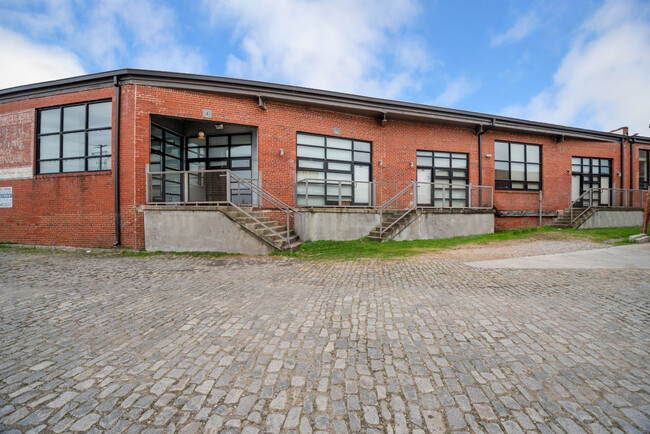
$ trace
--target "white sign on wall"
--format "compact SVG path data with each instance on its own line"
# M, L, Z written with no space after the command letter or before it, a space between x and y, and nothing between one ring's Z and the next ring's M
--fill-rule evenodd
M12 208L12 187L0 187L0 208Z

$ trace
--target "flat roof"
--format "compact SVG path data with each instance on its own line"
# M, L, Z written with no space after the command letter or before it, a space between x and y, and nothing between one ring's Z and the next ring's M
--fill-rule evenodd
M388 120L433 121L480 129L489 127L497 129L555 136L560 140L566 137L609 142L620 142L621 138L650 145L650 137L625 135L488 114L421 104L358 95L303 87L232 78L204 75L136 69L120 69L116 70L8 88L0 90L0 102L5 102L97 87L109 86L117 83L126 84L131 83L208 92L274 101L363 115Z

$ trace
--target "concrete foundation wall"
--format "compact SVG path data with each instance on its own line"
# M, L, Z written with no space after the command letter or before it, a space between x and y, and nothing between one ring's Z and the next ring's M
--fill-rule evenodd
M425 213L424 213L395 237L395 241L400 241L422 239L436 239L452 237L494 233L494 214L490 213Z
M639 210L597 210L595 214L583 223L579 228L580 229L615 227L620 227L641 226L643 222L643 211Z
M145 247L147 251L209 251L247 254L254 255L270 253L273 249L267 244L245 230L220 212L215 210L198 211L182 210L170 210L161 207L157 209L144 209Z
M378 212L366 210L353 210L329 209L327 210L309 210L300 212L301 216L295 219L295 228L296 232L303 241L334 240L354 240L367 236L371 230L378 226L380 222Z

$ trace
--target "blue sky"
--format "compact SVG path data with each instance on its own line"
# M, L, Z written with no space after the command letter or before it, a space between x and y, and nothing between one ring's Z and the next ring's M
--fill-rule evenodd
M610 131L625 124L641 135L650 136L650 3L642 0L510 0L483 1L367 0L199 0L190 2L157 0L0 0L0 88L126 67L185 72L252 79L368 95Z

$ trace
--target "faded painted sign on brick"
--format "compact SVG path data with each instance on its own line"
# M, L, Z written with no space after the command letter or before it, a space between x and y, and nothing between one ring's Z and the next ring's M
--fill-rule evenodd
M33 171L34 134L35 118L35 110L26 110L2 114L0 116L0 179L9 179L32 178Z

